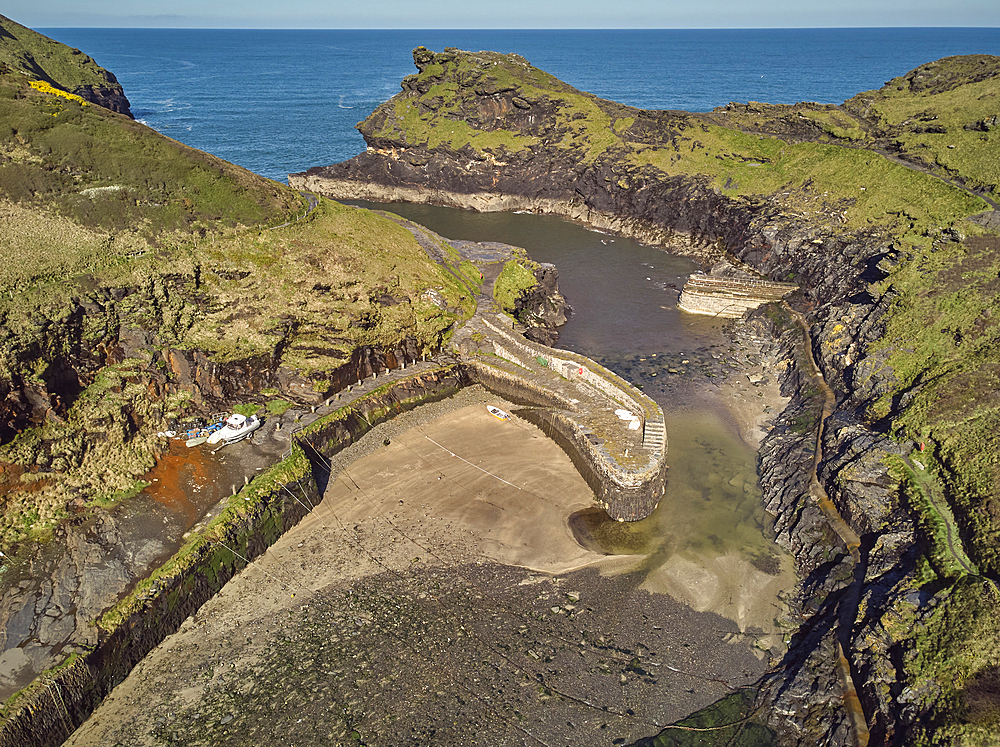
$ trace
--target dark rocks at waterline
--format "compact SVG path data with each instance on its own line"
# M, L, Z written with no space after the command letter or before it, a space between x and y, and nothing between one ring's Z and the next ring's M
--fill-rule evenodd
M14 641L20 644L0 652L0 696L4 699L33 680L39 673L58 664L73 650L85 650L97 643L97 631L91 624L118 596L128 583L148 572L152 562L164 555L164 544L156 541L126 542L118 522L111 514L101 514L83 523L59 527L55 542L36 546L33 552L5 572L4 589L0 599L0 619L5 642Z
M726 329L730 343L709 345L688 351L663 350L651 353L596 357L596 361L634 385L644 389L648 395L654 392L666 393L679 388L687 389L692 385L718 385L734 375L744 377L752 385L761 386L774 382L774 372L769 364L773 357L772 345L763 330L748 322L742 321Z
M257 468L274 460L288 442L262 439L248 439L209 460L199 449L189 449L179 440L161 458L161 464L180 458L181 464L170 481L146 475L147 480L158 480L145 491L111 509L90 506L82 499L77 499L78 515L56 528L50 541L29 545L4 572L0 586L0 631L4 645L0 655L0 698L5 699L29 683L40 673L63 662L72 651L85 651L97 644L97 630L92 623L133 585L146 576L182 544L184 534L196 521L205 523L217 509L216 504L256 472ZM257 433L273 433L278 423L276 419ZM160 486L167 495L157 497Z
M515 317L528 326L525 335L528 339L550 347L554 346L558 339L558 328L565 324L572 315L572 309L560 292L558 286L558 270L553 264L541 264L534 271L536 285L521 295L515 302Z

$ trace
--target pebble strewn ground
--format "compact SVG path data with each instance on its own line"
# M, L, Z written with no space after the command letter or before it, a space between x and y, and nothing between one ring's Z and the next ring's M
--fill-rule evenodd
M474 388L452 399L413 411L381 427L337 458L338 466L351 465L332 484L323 503L151 653L66 744L71 745L489 745L624 744L636 741L756 680L770 664L755 645L761 631L741 633L734 622L640 588L646 576L642 556L606 557L578 547L566 527L566 514L589 506L587 487L557 446L520 421L498 425L480 404L501 401ZM524 487L517 490L430 445L424 435L443 443L449 435L469 445L464 456ZM529 558L520 567L490 559L514 554ZM417 467L409 466L392 449L411 452ZM562 571L527 570L566 562ZM500 430L508 430L511 441L495 442ZM373 459L356 462L367 451Z
M418 564L410 571L381 573L349 586L330 588L275 616L178 645L171 650L172 668L158 671L143 663L143 671L165 695L105 738L118 745L159 744L209 745L240 744L326 745L619 744L656 733L660 728L759 676L761 664L749 652L723 642L737 635L733 624L720 618L710 621L665 597L636 590L626 575L609 579L590 569L555 578L491 564L445 568ZM194 618L193 628L206 625L205 619Z

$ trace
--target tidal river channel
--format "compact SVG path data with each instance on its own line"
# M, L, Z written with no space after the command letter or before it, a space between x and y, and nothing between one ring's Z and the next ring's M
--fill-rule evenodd
M635 650L659 649L675 663L661 667L662 681L644 674L639 685L658 688L656 696L634 696L663 711L638 733L705 706L724 692L722 675L703 673L730 671L726 680L751 682L783 649L781 594L795 584L789 558L772 542L770 517L762 510L756 475L756 445L762 423L782 409L772 367L763 364L756 344L738 324L679 312L676 301L686 276L700 269L694 262L618 237L594 232L555 218L522 214L484 214L409 204L364 205L395 212L451 239L501 242L526 248L533 259L558 267L561 291L575 310L557 345L588 356L640 387L661 404L667 419L669 469L665 495L657 510L643 522L617 523L596 507L576 511L569 519L570 539L594 556L621 556L629 578L608 581L614 598L644 599L628 589L649 592L658 612L635 613L646 601L624 606L594 603L592 626L625 639L635 634ZM92 584L110 573L120 580L143 575L171 552L180 535L203 517L241 476L227 472L228 455L198 465L184 458L175 466L168 455L148 479L153 483L143 495L94 527L83 526L67 540L76 553L65 567L66 580L57 584L42 556L22 570L35 572L21 582L8 570L1 614L7 635L0 660L0 691L13 692L50 664L64 643L77 638L72 625L100 613L96 596L87 608ZM318 554L341 536L323 539L318 526L309 525L289 540L293 555L310 542ZM165 680L143 696L158 704L157 723L171 722L173 687ZM212 671L195 653L176 643L163 647L171 664ZM542 577L526 576L508 587L517 596ZM227 641L237 623L220 619L220 634ZM247 590L221 593L221 610ZM427 721L425 706L414 701L415 724ZM606 582L584 575L571 582L599 587ZM233 714L221 714L213 724L231 730ZM382 637L363 650L369 654L389 644ZM191 684L191 674L179 667L179 687ZM106 713L123 709L113 697L102 708ZM281 598L272 588L261 589L261 599ZM323 676L318 687L331 689L338 680ZM669 676L684 679L686 690L667 683ZM607 677L599 661L588 676ZM116 548L112 565L100 549ZM621 682L634 679L632 670L620 672ZM122 731L102 715L103 728ZM244 583L258 584L250 568ZM297 556L295 566L305 572L307 565ZM147 675L138 672L130 681L143 682ZM329 518L329 506L314 522ZM719 648L719 639L739 646ZM205 701L194 710L216 708ZM157 678L167 676L154 662ZM507 643L516 648L522 633ZM260 630L253 640L268 641Z
M558 446L520 418L499 427L482 406L495 396L473 387L444 402L402 414L338 456L323 501L144 659L70 738L69 746L279 743L301 745L629 744L754 683L783 654L782 593L795 585L790 562L773 543L757 486L755 448L763 422L783 408L773 372L746 325L678 313L678 290L697 265L661 251L554 219L528 215L478 214L408 205L386 206L451 239L491 241L523 246L538 261L554 263L575 315L564 327L560 345L589 356L641 387L665 409L669 437L667 491L657 510L643 522L614 522L594 506L590 489Z
M771 518L763 511L756 473L756 440L762 435L758 426L746 423L747 411L763 410L765 422L780 411L773 369L757 376L731 375L734 367L746 371L757 355L752 343L734 341L728 321L679 311L676 304L686 276L701 269L694 261L624 238L591 231L555 217L513 213L483 213L407 203L353 203L394 212L453 240L495 241L525 248L533 260L557 266L560 290L575 312L561 330L557 346L588 356L638 386L664 408L668 435L668 476L665 498L647 520L624 524L613 522L599 509L573 517L574 531L580 542L608 554L646 554L647 589L667 592L698 610L709 610L773 634L761 637L774 647L781 639L773 623L781 607L774 593L791 586L791 560L773 542ZM772 577L755 589L736 589L746 563Z

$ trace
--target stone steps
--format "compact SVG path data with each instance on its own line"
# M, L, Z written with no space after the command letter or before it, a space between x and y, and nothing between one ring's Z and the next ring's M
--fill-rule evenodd
M643 438L643 447L651 451L656 454L663 454L666 443L666 432L665 423L661 421L647 420L645 424Z

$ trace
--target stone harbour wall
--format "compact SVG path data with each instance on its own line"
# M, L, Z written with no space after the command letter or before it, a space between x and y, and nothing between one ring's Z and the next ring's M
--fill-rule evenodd
M300 451L256 479L240 493L238 508L231 504L220 516L98 622L98 643L95 648L40 677L5 706L8 711L0 722L0 747L53 747L62 743L153 648L179 628L180 624L220 590L225 583L299 521L305 513L304 504L293 496L302 495L314 502L320 498L305 456Z
M54 747L62 743L92 712L119 682L156 646L176 630L250 561L257 557L306 514L306 504L315 505L320 502L325 484L316 481L325 474L328 457L362 436L374 425L420 404L448 397L470 382L458 366L418 374L380 388L300 431L289 457L255 478L232 499L229 507L98 622L99 635L97 647L42 676L7 704L0 720L0 747Z
M527 377L508 372L474 359L465 363L469 378L510 401L527 406L516 411L516 415L536 425L565 451L593 491L597 502L614 518L620 521L632 521L644 518L654 510L663 496L667 466L662 454L646 463L645 468L633 469L621 465L612 459L600 442L591 439L589 434L570 414L573 404Z
M773 282L764 280L746 280L723 278L696 274L689 277L682 289L677 307L690 313L731 318L742 317L746 312L757 308L766 303L779 301L797 288L794 284Z

